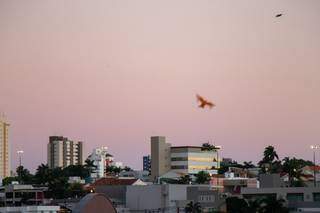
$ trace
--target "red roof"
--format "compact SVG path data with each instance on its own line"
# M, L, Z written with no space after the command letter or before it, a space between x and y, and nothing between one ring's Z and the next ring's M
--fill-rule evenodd
M111 178L103 178L99 179L93 183L93 186L104 185L131 185L135 183L138 179L127 179Z
M313 171L316 170L316 171L320 171L320 166L316 165L317 166L309 166L309 169Z

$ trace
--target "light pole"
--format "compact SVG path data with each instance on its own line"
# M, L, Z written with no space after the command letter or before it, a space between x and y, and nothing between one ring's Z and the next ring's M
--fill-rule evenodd
M219 156L219 151L222 147L223 146L218 146L214 145L215 148L217 153L217 160L216 158L217 162L217 176L216 177L217 181L216 185L217 183L217 189L219 190L218 186L219 184L219 177L218 173L219 175L218 171L220 167Z
M19 167L21 167L22 163L22 154L25 152L22 150L21 150L17 151L17 152L19 159Z
M316 187L316 156L315 158L316 154L316 150L319 149L320 149L320 146L316 145L311 145L310 147L313 151L313 156L314 170L313 168L314 172L313 170L314 180L314 187Z

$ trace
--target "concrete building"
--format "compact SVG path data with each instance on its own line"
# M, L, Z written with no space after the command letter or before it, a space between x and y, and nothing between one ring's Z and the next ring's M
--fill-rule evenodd
M149 155L145 156L143 156L143 170L146 171L151 171L151 156Z
M194 146L182 146L178 147L171 147L171 171L179 173L188 174L196 174L200 171L204 170L211 174L217 174L217 169L219 168L218 153L216 149L210 150L203 150L202 147Z
M12 206L31 205L35 205L44 204L45 200L45 193L48 189L48 187L35 187L31 185L10 184L0 188L0 206Z
M72 141L65 137L61 136L50 136L49 138L49 142L47 148L47 159L49 168L62 167L66 167L70 165L82 165L83 163L83 143L79 141L79 142Z
M171 144L167 143L166 142L166 138L163 136L154 136L152 137L151 138L151 160L152 158L151 165L151 180L155 180L158 177L166 173L171 169L170 160L170 150Z
M151 180L156 180L156 178L160 177L170 172L173 173L182 175L185 174L195 174L201 171L206 171L211 174L217 174L217 170L220 166L218 153L219 147L211 150L206 150L199 146L183 146L171 147L171 144L166 143L166 138L162 136L155 136L151 138Z
M207 212L213 210L220 210L224 202L217 190L212 190L209 185L193 185L171 184L166 184L160 185L156 185L136 186L127 186L126 195L126 207L133 212L160 212L169 213L184 212L185 208L189 202L199 202L202 208L202 212Z
M95 148L89 156L88 159L91 160L96 167L95 171L93 172L91 176L94 178L100 178L105 177L106 170L107 164L110 160L111 156L107 156L108 152L108 148L106 147L101 147L99 148ZM107 160L108 157L108 162Z
M0 117L0 177L1 179L6 177L10 176L10 169L11 171L10 164L10 155L9 136L9 124L3 120L5 119Z
M244 198L249 199L257 199L265 197L274 197L278 199L285 199L289 208L293 211L306 212L320 212L320 187L274 187L272 188L241 188L241 194Z

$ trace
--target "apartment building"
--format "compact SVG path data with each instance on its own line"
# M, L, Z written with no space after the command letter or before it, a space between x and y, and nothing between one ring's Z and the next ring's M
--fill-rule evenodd
M5 119L0 117L0 178L4 178L10 176L10 155L9 136L9 123L8 123L3 120Z
M79 141L74 141L70 140L66 137L60 136L50 136L49 138L49 142L47 148L47 159L49 168L62 167L62 168L66 167L70 165L82 165L83 163L83 143Z
M178 146L172 147L170 143L166 143L166 138L162 136L152 136L151 139L151 180L155 180L155 178L159 177L169 172L181 174L196 174L200 171L206 171L211 174L217 174L217 170L220 166L218 152L219 148L218 147L211 149L206 149L200 146Z

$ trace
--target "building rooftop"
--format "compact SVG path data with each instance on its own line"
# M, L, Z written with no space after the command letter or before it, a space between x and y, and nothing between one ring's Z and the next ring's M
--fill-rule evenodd
M123 179L124 178L102 178L100 179L99 179L93 183L93 186L106 185L132 185L140 179L130 178L131 179L127 178Z

